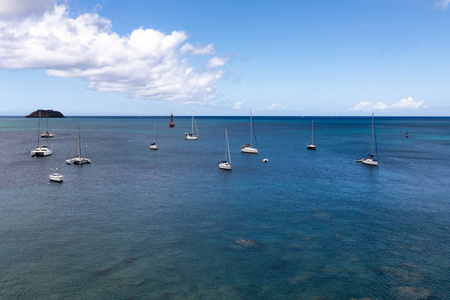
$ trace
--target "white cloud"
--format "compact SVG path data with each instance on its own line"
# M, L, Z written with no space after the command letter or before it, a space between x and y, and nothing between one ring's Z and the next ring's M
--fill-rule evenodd
M439 9L445 10L449 7L450 3L450 0L441 0L435 3L435 7Z
M100 91L111 92L124 92L138 98L203 104L215 97L215 85L223 76L223 71L212 69L201 71L190 64L187 54L210 55L215 51L212 44L202 47L195 47L186 42L189 36L183 31L174 31L168 34L156 30L139 28L126 36L120 36L112 30L111 20L101 17L96 13L87 13L74 18L69 17L68 8L64 5L55 5L53 10L44 14L39 18L26 18L12 26L9 20L0 20L0 68L15 69L45 69L47 75L68 78L79 78L87 80L90 88Z
M209 60L208 65L209 68L216 68L225 66L228 59L228 58L213 57L213 58Z
M237 110L241 110L242 109L242 105L243 105L245 101L239 101L235 102L235 103L233 108Z
M276 103L272 103L267 109L273 111L279 111L287 109L285 108L287 107L281 106L282 105Z
M199 45L195 46L189 43L186 43L181 47L180 52L181 54L185 54L189 53L193 55L213 55L215 52L214 46L211 44L209 44L203 47Z
M10 19L21 18L32 15L40 15L47 11L51 10L54 6L57 0L0 0L0 18Z
M372 102L361 102L356 105L349 110L356 111L363 111L386 110L404 110L422 108L427 108L423 105L425 101L414 101L412 97L408 97L408 98L400 100L399 102L393 104L381 102L374 103Z

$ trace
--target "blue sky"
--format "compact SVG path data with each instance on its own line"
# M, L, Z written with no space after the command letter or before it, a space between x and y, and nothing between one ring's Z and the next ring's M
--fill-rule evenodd
M449 41L450 19L450 0L277 1L188 1L28 0L0 0L0 115L25 115L38 108L59 110L66 115L140 116L167 115L172 107L177 115L234 115L247 115L252 107L254 115L321 116L370 115L373 110L376 115L410 116L450 116L450 45Z

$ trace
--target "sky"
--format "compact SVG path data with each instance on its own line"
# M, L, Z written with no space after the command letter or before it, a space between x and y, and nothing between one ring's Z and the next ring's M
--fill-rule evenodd
M55 109L68 116L165 116L173 108L175 116L248 116L251 108L254 116L369 116L373 112L378 116L450 116L450 0L357 0L331 1L181 0L148 1L128 0L0 0L0 116L24 116L37 109Z

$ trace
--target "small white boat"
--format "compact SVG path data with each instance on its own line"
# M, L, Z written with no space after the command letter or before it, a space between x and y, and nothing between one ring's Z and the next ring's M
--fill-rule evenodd
M245 144L241 145L240 149L242 153L256 154L258 153L258 149L253 147L252 141L253 139L253 133L252 116L252 112L250 109L250 131L251 135L250 144ZM256 138L255 136L255 140L256 142Z
M81 166L83 164L90 164L91 162L90 160L86 158L82 158L81 155L80 135L79 123L78 125L78 153L75 158L70 159L66 160L66 163L69 164L76 164Z
M41 113L39 110L39 123L38 140L38 144L37 148L31 151L31 157L46 156L50 155L52 154L52 150L47 147L48 146L42 145L41 146L40 141L41 135L40 133L41 129Z
M156 131L155 122L154 124L154 142L150 144L150 149L153 150L158 150L157 140L156 135Z
M53 138L54 136L53 134L48 132L48 118L46 114L46 132L41 134L41 138Z
M374 123L374 113L372 113L372 150L371 154L368 155L364 157L360 160L363 164L371 166L378 166L378 159L377 159L375 158L374 153L374 146L375 144L375 149L377 153L377 158L378 158L378 153L376 143L376 139Z
M63 175L59 173L58 169L56 168L54 169L50 169L54 171L53 173L49 175L49 177L50 181L58 182L62 182L63 180Z
M267 163L268 161L267 157L266 159L265 157L262 161L262 162Z
M192 113L192 122L191 120L192 126L191 133L185 133L185 139L188 140L198 140L199 133L198 132L198 128L193 115ZM194 134L193 128L194 126L194 122L195 124L197 134Z
M219 168L225 170L231 170L231 158L229 146L227 133L227 129L225 127L225 158L223 161L222 159L218 161L219 165Z
M314 135L313 120L312 121L312 142L306 144L308 150L316 150L316 146L314 142Z

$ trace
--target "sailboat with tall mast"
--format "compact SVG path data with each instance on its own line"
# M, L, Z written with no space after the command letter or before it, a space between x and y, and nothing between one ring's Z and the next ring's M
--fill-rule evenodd
M81 166L83 164L89 164L91 163L90 159L84 158L81 157L81 147L80 136L80 132L79 123L78 126L78 153L75 158L70 159L66 160L66 163L69 164L73 163Z
M316 146L314 142L314 132L313 119L312 122L312 142L306 144L308 150L316 150Z
M252 115L252 110L250 110L250 135L251 139L250 140L250 144L245 144L240 147L242 153L256 154L258 153L258 149L253 147L253 134ZM256 142L256 138L255 136L255 140Z
M46 132L41 134L41 138L52 138L55 136L51 133L49 133L48 128L48 113L46 113Z
M231 170L231 158L229 145L227 132L227 128L225 128L225 158L218 161L219 165L219 168L225 170Z
M40 144L40 140L41 136L40 131L41 133L41 111L39 111L39 122L38 141L37 148L31 151L31 157L43 156L47 156L52 154L52 150L47 147L48 146L42 145Z
M188 140L197 140L199 135L198 130L197 124L196 124L193 113L192 112L191 127L191 133L185 133L185 139ZM195 124L197 134L194 134L194 129L193 131L194 126L194 122Z
M150 144L150 149L153 150L158 150L157 140L156 135L156 126L154 122L154 142Z
M173 115L173 109L171 109L171 120L169 124L169 127L175 127L175 125Z
M378 166L378 155L376 139L374 123L374 113L372 113L372 142L371 153L368 155L362 158L361 161L363 164L373 166ZM375 157L375 153L376 151L376 159ZM375 152L374 153L374 149L375 147Z

